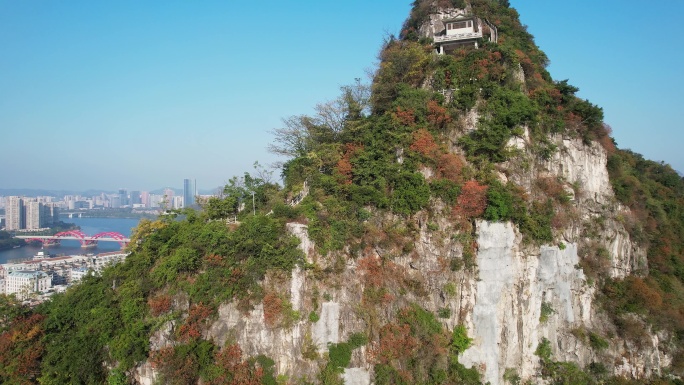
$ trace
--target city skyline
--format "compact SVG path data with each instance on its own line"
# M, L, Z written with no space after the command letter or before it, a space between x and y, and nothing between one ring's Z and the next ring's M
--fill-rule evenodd
M267 166L278 159L266 151L272 129L282 126L281 118L312 113L315 105L337 97L340 86L353 83L356 77L366 81L366 69L375 69L378 51L388 34L397 35L410 8L410 2L354 0L342 3L301 2L297 4L267 1L266 13L258 4L218 2L158 4L150 3L96 3L79 0L66 3L0 1L0 46L4 58L0 63L0 125L2 132L0 188L63 189L83 191L93 189L112 191L127 186L128 191L178 186L178 175L193 175L206 191L223 185L233 176L251 171L254 160ZM619 145L684 171L684 160L678 147L684 139L684 130L680 130L683 78L677 69L684 53L670 48L683 35L675 16L684 10L684 3L652 4L653 12L662 16L658 24L664 39L654 39L652 35L631 33L631 27L642 14L643 5L635 0L592 2L530 2L510 0L550 61L549 71L555 80L569 79L569 83L580 88L578 95L603 108L608 122ZM278 44L261 44L277 32ZM567 15L581 14L582 22Z

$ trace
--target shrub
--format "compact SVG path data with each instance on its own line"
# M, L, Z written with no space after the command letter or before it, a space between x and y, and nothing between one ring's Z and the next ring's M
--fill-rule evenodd
M439 147L435 141L433 136L428 130L424 129L420 129L413 133L413 141L409 149L417 152L426 158L434 160L439 151Z
M596 333L590 332L589 335L589 339L590 345L593 349L598 351L607 349L609 347L609 343L604 339Z
M425 182L424 177L419 173L411 173L405 172L398 175L393 181L393 189L391 201L393 211L400 214L409 215L414 213L423 208L429 202L430 192L429 186Z
M200 303L190 307L187 318L178 330L179 341L185 341L196 339L200 337L204 325L206 325L207 318L214 313L214 309L206 305Z
M442 318L447 319L451 317L451 314L452 312L450 308L439 308L437 312L439 318Z
M482 215L485 211L487 203L487 192L488 186L479 184L476 180L472 180L465 183L457 200L457 204L454 209L455 214L469 218L473 218Z
M150 312L152 316L158 316L167 312L171 309L171 297L168 295L162 295L164 294L153 297L148 298L148 304L150 308Z
M542 301L539 322L543 323L547 322L550 316L555 313L555 312L550 303L544 302L543 303Z
M456 287L453 283L449 282L450 283L445 284L443 288L444 293L445 293L448 298L452 298L456 296L457 292L457 288Z
M242 352L238 344L231 345L227 345L220 351L215 354L215 370L211 374L211 378L208 382L208 385L220 385L224 384L243 385L260 385L264 376L264 369L260 367L255 367L253 363L242 360Z
M518 374L516 369L512 368L506 368L504 372L503 378L508 384L513 385L519 385L521 380L520 376Z
M351 349L355 349L365 345L368 343L368 339L365 334L361 333L354 333L350 335L348 342L351 348Z
M335 344L328 344L329 360L329 365L335 368L342 369L347 367L351 361L352 347L347 343L339 343Z
M472 343L472 339L467 336L467 332L464 325L459 325L454 328L452 333L450 345L452 351L456 354L462 353L470 347Z
M535 355L536 355L545 363L550 362L552 354L551 345L550 346L550 341L544 337L539 344L536 350L535 351Z
M265 324L270 327L274 327L281 318L284 307L283 304L283 300L276 293L272 292L268 292L264 297L263 301L264 317Z
M419 341L415 338L411 336L411 329L409 325L399 325L392 323L383 326L380 330L380 335L378 344L372 347L370 353L376 363L387 364L396 359L405 358L412 355L419 345Z

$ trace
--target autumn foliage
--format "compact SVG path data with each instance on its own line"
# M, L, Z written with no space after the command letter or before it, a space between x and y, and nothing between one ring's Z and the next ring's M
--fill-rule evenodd
M411 335L411 327L407 324L399 325L392 323L383 326L380 331L379 341L371 345L369 350L369 354L374 362L378 363L387 364L395 360L410 357L417 349L419 345L419 341Z
M199 365L195 357L191 355L187 355L179 354L174 346L168 346L154 352L151 356L151 365L157 372L164 381L164 383L171 384L191 384L196 382Z
M284 308L284 304L282 298L273 292L268 292L264 297L263 302L264 316L264 320L267 326L271 327L275 326L280 319Z
M167 312L171 309L172 302L170 296L162 294L155 297L148 298L148 303L152 316L158 316Z
M453 211L456 215L469 218L481 216L484 212L487 206L487 194L488 186L479 184L476 180L470 180L465 183L457 200L457 204Z
M179 340L184 341L192 340L201 337L201 333L206 323L207 318L215 311L212 308L202 303L191 306L188 315L178 332Z
M236 344L226 345L221 351L216 353L215 358L215 364L217 368L217 373L214 378L207 382L208 385L260 385L264 374L262 368L254 368L247 362L243 360L241 348Z
M433 100L427 102L428 112L427 118L428 122L434 126L440 128L444 128L452 120L446 108L441 106L439 103Z
M460 183L462 180L462 173L464 165L464 161L461 156L455 154L449 153L441 154L438 159L437 170L440 176L441 177L449 180L456 183Z
M35 383L35 379L39 374L40 362L44 349L44 345L42 339L44 334L43 323L45 316L37 314L21 316L13 320L10 327L0 335L0 379L3 383L22 384L26 384Z
M413 142L410 147L410 150L415 151L428 158L433 158L437 155L439 151L439 147L435 141L432 135L428 130L424 129L417 130L413 134Z
M362 150L364 146L351 143L346 144L344 153L341 159L337 163L337 170L338 174L342 177L342 184L349 185L352 183L352 168L351 159L357 151Z
M411 109L404 109L401 107L397 107L395 114L396 119L398 120L400 124L411 127L411 126L415 125L415 112Z
M358 265L359 271L362 273L364 285L377 288L384 286L391 286L395 284L401 285L404 280L404 272L402 267L391 261L383 261L379 258L374 256L368 256L358 260Z

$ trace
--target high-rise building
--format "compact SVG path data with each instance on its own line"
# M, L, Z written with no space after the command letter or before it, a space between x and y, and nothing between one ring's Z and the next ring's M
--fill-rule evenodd
M174 191L169 188L168 188L164 190L164 197L161 204L160 204L162 208L167 209L171 209L173 208L174 198Z
M120 201L120 205L121 207L126 206L129 204L128 199L128 195L127 190L123 189L120 189L119 192Z
M23 199L17 196L11 196L7 198L6 205L6 229L9 231L25 229L25 225L24 204Z
M43 204L35 200L27 201L25 205L26 219L26 229L40 229L46 227L46 219L44 211Z
M194 183L189 179L184 179L183 202L184 207L188 207L192 206L195 202L195 194Z
M147 191L142 191L141 196L141 203L147 208L152 207L151 204L150 193Z
M130 194L130 205L141 204L141 192L139 191L131 191Z
M179 209L185 207L183 201L183 197L179 196L175 196L174 198L173 196L173 208L175 209Z
M48 203L43 206L46 223L46 224L51 225L59 222L59 208L57 204L58 203Z

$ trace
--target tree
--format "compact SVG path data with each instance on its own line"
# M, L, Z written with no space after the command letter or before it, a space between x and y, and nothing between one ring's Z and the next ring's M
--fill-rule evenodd
M487 205L487 192L488 186L479 184L476 180L472 180L465 183L462 189L461 193L457 199L457 205L454 210L458 214L470 218L477 217L483 214Z
M341 87L341 95L330 101L316 105L315 110L316 114L312 116L302 115L296 115L283 119L283 127L274 129L270 132L274 135L274 142L268 145L267 150L272 153L290 158L302 157L315 150L322 144L335 141L346 130L349 123L364 118L369 111L370 101L370 86L361 83L357 78L355 84Z

